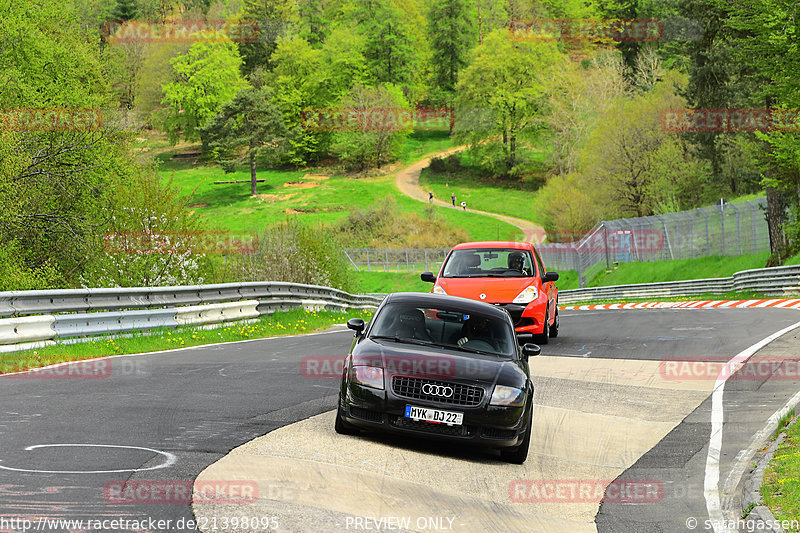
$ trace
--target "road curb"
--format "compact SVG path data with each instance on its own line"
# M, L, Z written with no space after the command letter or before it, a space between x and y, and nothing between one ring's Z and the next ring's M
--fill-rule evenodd
M744 482L742 490L742 514L751 503L756 505L747 516L768 524L776 526L767 530L779 533L783 533L784 530L779 526L778 521L767 506L763 503L763 498L760 491L763 484L763 480L766 470L770 463L776 451L785 438L787 428L797 420L791 422L770 445L765 451L759 452L760 456L757 460L756 468L750 471Z
M754 308L769 308L800 309L800 299L753 299L749 300L702 300L696 301L662 302L616 303L559 306L559 310L618 310L641 309L731 309Z

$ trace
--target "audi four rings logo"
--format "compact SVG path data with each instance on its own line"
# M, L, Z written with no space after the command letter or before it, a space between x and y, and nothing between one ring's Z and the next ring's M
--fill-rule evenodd
M443 385L424 384L422 387L422 392L427 395L438 396L448 398L452 396L454 391L452 387Z

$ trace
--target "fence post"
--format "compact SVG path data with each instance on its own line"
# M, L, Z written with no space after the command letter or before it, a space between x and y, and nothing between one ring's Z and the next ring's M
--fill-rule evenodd
M389 261L388 252L388 248L384 248L385 254L384 272L388 272L388 265Z
M425 271L430 271L428 264L428 253L427 249L424 249L425 263Z
M726 246L724 216L724 204L720 203L721 227L721 247L722 245L721 255L724 256L726 255Z
M708 214L702 209L700 209L705 218L706 237L707 243L707 248L706 246L707 251L706 256L710 256L710 244L709 227Z
M757 252L757 224L756 217L757 207L748 201L745 202L749 205L751 209L751 213L753 236L753 253L756 254Z
M409 267L409 261L408 250L406 247L405 252L407 269L407 273L410 272Z
M694 259L693 248L693 224L694 218L693 216L689 218L690 224L689 232L690 252L690 258Z
M368 272L370 271L370 265L369 252L369 248L367 248L366 251L367 258L367 262Z

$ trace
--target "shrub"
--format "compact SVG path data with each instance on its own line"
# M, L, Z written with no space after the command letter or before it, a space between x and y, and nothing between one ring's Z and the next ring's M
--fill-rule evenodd
M258 235L249 252L236 255L229 259L227 276L236 281L277 281L318 285L352 291L354 287L347 264L336 238L320 229L313 230L300 224L293 219Z

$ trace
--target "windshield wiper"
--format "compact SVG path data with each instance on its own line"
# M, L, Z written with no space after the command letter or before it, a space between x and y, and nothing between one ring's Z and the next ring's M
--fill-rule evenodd
M388 335L372 335L369 339L390 340L400 343L404 343L428 346L435 344L433 342L416 339L400 337L396 335L392 336Z
M449 345L448 347L467 352L472 353L487 355L494 356L504 356L504 355L496 353L478 349L455 345Z

